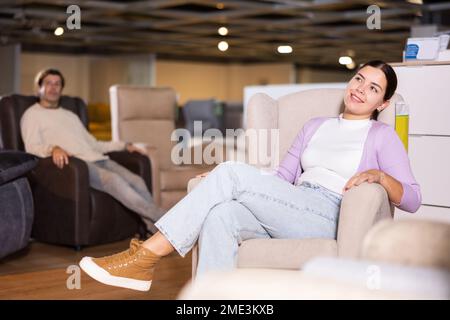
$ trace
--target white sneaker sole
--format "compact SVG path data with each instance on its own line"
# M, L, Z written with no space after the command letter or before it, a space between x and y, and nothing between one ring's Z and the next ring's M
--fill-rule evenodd
M141 291L146 291L150 290L151 285L152 281L137 280L135 279L114 276L110 274L104 269L99 266L94 262L93 262L91 257L83 257L79 264L83 271L85 271L89 276L98 281L104 284L114 286L126 288Z

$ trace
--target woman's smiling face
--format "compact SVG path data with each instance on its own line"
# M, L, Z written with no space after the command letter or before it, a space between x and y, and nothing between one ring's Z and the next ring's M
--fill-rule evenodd
M382 110L389 105L389 101L384 101L384 97L387 85L387 80L385 75L382 70L369 66L365 66L357 72L349 82L347 86L344 98L345 109L344 113L350 118L357 119L370 118L375 109Z

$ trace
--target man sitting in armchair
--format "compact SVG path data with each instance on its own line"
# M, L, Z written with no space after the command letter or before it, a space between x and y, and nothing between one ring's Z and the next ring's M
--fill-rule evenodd
M157 231L153 224L164 214L162 210L155 205L143 179L109 158L105 153L127 149L130 152L143 152L130 143L120 142L109 142L99 141L89 133L80 120L74 113L59 106L59 102L65 83L64 77L58 69L48 69L36 74L35 83L40 101L29 108L23 115L20 123L22 136L26 151L41 157L51 157L55 165L55 170L61 169L69 163L69 157L73 156L84 160L87 164L89 172L89 183L92 188L108 193L128 208L139 214L146 225L149 232L153 233Z

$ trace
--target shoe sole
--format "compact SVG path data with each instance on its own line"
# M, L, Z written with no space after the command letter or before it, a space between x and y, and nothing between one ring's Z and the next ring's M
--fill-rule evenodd
M93 261L91 257L83 257L79 264L82 270L88 274L92 278L104 284L114 286L126 288L141 291L149 291L151 286L152 281L138 280L129 278L121 277L114 276L110 274L104 269L99 266Z

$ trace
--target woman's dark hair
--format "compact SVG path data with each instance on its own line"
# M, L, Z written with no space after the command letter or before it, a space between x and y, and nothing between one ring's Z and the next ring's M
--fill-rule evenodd
M394 94L397 87L397 77L395 72L391 66L385 62L380 60L373 60L366 63L359 68L358 71L367 66L370 66L381 70L384 74L386 78L387 82L386 90L383 99L385 101L390 99ZM376 120L380 111L376 110L372 114L371 118Z
M40 71L36 76L35 81L35 85L38 87L36 88L40 88L45 77L49 75L56 75L60 77L61 81L62 88L64 88L65 84L65 80L62 74L59 70L55 69L47 69Z

